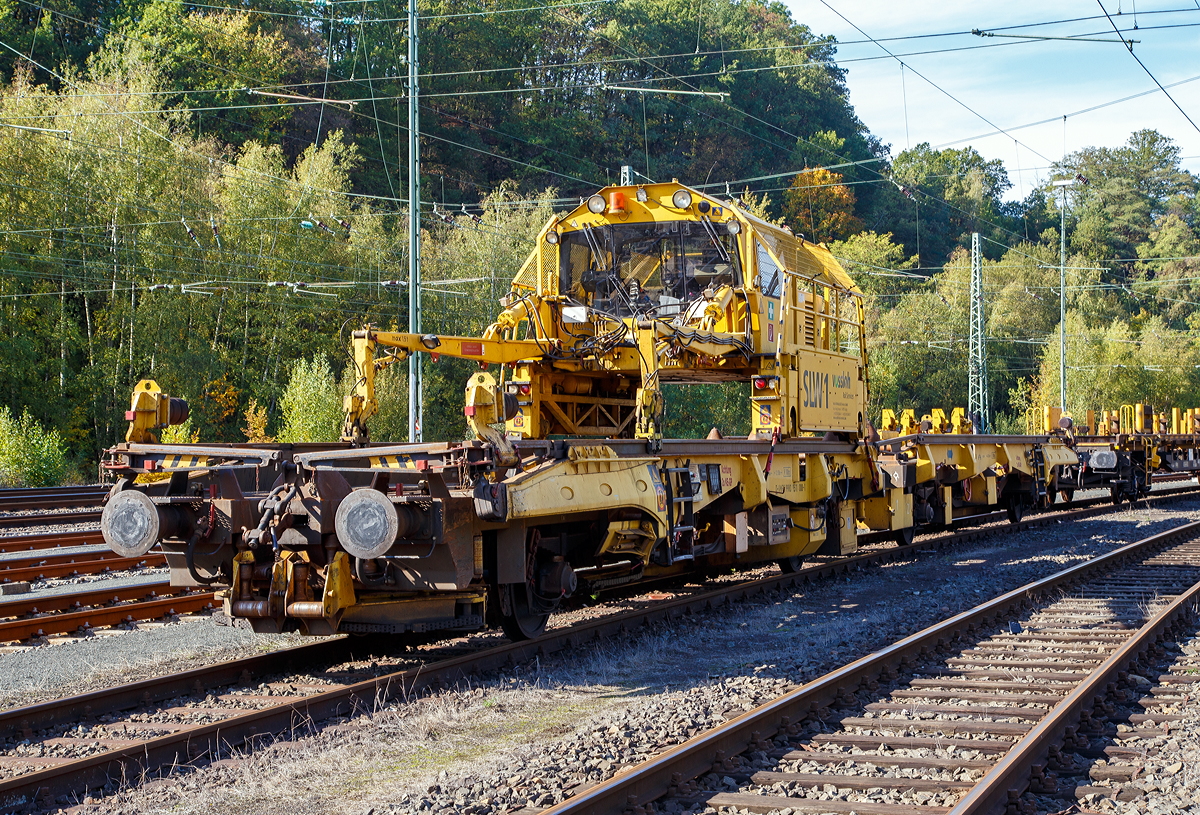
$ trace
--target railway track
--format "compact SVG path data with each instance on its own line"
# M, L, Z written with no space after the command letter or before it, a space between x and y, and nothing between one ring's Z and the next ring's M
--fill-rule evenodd
M130 586L96 588L59 594L15 595L0 602L0 642L13 642L57 634L68 634L138 621L208 610L216 605L213 593L182 590L170 587L169 581L161 580ZM151 553L139 558L121 558L103 545L103 538L97 530L0 537L0 584L20 584L45 579L116 573L166 564L160 553ZM52 550L72 550L55 554Z
M299 664L311 676L315 666L345 658L355 642L343 639L317 642L280 653L231 662L0 713L0 742L11 748L24 740L42 746L36 755L1 755L0 807L19 801L48 803L163 767L222 755L234 748L251 747L254 740L316 721L372 709L379 703L431 687L443 687L478 673L500 669L598 639L624 635L648 623L700 613L706 609L824 579L866 566L909 557L916 553L994 535L994 531L971 530L887 548L804 569L670 599L636 611L615 614L547 634L534 641L468 648L466 652L356 682L354 673L335 674L333 681L317 677L305 682L286 681L262 686L261 679ZM1109 507L1092 507L1035 517L1014 527L1024 529L1109 512ZM76 729L84 720L90 725L82 736ZM85 744L90 755L74 754ZM138 725L128 721L135 712Z
M0 529L12 529L52 525L85 524L98 524L101 518L101 510L77 512L39 512L35 514L25 514L0 516Z
M0 642L11 642L58 634L66 634L160 618L212 610L219 604L213 593L172 587L168 580L132 586L100 589L9 601L0 606L0 613L9 619L0 620Z
M824 676L544 810L549 815L643 813L660 808L734 807L739 811L926 815L1027 811L1022 794L1075 796L1082 788L1074 784L1060 786L1058 773L1078 770L1070 750L1121 757L1097 741L1137 688L1130 676L1155 668L1162 641L1172 642L1187 621L1195 633L1194 605L1200 597L1200 521L1137 542L1003 595ZM1200 674L1170 673L1159 681L1176 687L1200 688ZM1161 719L1164 714L1137 713L1128 718L1135 723Z
M99 522L101 515L100 507L109 489L101 486L75 487L16 489L0 489L0 530L51 525L84 524L94 524ZM95 507L95 511L48 511L53 510L66 510Z
M16 488L0 489L0 511L7 512L23 510L50 509L58 509L99 506L108 492L108 488L101 486L83 486L79 487L36 488Z
M98 530L78 532L71 531L0 537L0 554L24 551L32 551L59 548L99 545L104 543L102 534Z
M30 556L0 559L0 582L28 582L42 579L59 578L126 570L138 567L149 567L165 565L165 556L158 553L148 553L140 557L122 557L104 546L98 546L65 554L38 554Z

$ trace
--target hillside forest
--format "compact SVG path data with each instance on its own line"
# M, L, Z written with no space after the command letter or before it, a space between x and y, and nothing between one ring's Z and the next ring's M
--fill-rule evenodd
M676 179L746 205L831 248L868 295L871 410L966 406L971 235L981 235L993 430L1022 433L1027 406L1058 403L1059 225L1066 224L1068 409L1076 412L1140 401L1159 407L1200 405L1200 227L1196 177L1181 168L1179 149L1168 134L1138 130L1120 147L1091 147L1036 169L1042 184L1018 188L1005 165L968 147L891 151L853 111L834 40L811 30L780 4L755 0L615 0L534 5L525 0L421 0L419 29L424 332L475 334L487 326L542 224L632 167L639 178ZM332 440L339 431L349 330L368 321L382 327L407 327L407 2L239 0L213 5L165 0L0 0L0 468L39 444L62 448L60 468L93 477L100 451L122 438L131 386L144 377L191 401L192 417L171 438L211 441ZM667 433L676 436L747 432L748 409L736 385L718 397L695 385L668 392ZM424 438L462 439L461 391L469 365L425 360ZM407 438L406 372L397 369L381 381L383 412L372 424L378 441ZM728 97L652 92L672 88L728 93ZM42 480L9 469L8 482ZM1053 179L1082 178L1063 193Z

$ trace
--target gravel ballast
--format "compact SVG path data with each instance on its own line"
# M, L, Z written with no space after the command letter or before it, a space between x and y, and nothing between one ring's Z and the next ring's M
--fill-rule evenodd
M0 654L0 706L6 709L68 694L75 694L197 666L297 644L303 640L297 635L257 635L239 627L213 625L208 617L190 617L167 624L150 624L138 629L111 634L98 634Z
M1161 509L1134 509L1092 520L1062 523L931 553L775 597L745 602L638 632L625 641L590 645L486 679L481 685L463 686L416 700L385 705L350 721L330 722L307 737L263 747L249 756L237 756L92 801L77 809L86 813L210 811L272 813L452 812L479 815L553 803L574 785L593 782L806 681L983 600L1126 543L1200 517L1200 502L1182 501Z

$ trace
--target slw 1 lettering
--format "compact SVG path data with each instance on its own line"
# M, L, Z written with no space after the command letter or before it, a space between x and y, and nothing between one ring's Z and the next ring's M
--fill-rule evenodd
M830 374L815 370L805 370L802 379L805 396L803 404L804 408L823 408L829 405Z

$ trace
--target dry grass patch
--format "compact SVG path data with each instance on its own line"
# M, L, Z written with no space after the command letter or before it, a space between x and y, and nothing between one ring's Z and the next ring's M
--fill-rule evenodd
M387 706L292 741L280 742L156 783L130 788L82 811L89 813L139 812L187 815L217 811L253 815L336 813L359 815L372 806L386 812L388 802L425 792L430 779L452 777L459 774L486 775L511 752L572 732L581 720L625 704L618 689L597 686L565 692L539 684L503 683L506 687L484 687L447 693Z

